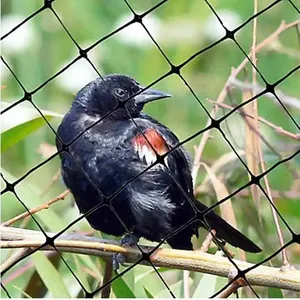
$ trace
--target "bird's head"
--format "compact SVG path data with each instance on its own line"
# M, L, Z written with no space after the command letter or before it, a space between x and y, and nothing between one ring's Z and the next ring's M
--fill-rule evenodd
M142 91L145 88L142 86L132 78L126 75L115 74L103 76L103 79L98 78L88 84L78 92L74 100L72 107L76 109L84 110L85 113L91 115L96 115L102 117L114 110L114 115L119 118L129 118L138 116L146 103L156 100L171 97L171 95L154 89L149 89Z

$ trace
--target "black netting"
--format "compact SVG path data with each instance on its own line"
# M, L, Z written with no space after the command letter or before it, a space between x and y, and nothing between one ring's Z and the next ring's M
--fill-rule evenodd
M2 110L3 123L2 138L2 213L1 246L3 251L1 284L3 297L29 296L42 297L49 293L53 296L92 297L101 292L106 297L111 286L114 297L203 297L236 294L239 287L245 286L242 296L271 297L296 296L295 291L300 291L299 272L290 265L299 266L299 187L299 98L299 4L297 0L257 1L240 6L238 0L223 4L210 1L117 1L113 4L98 2L45 0L41 7L35 2L2 1ZM130 237L131 232L114 206L114 201L127 187L159 165L163 165L172 181L194 210L194 216L151 247L144 247L145 241L135 244L135 252L125 257L131 264L123 266L113 275L109 260L121 250L112 237L93 230L84 220L100 208L109 209ZM141 136L149 143L157 159L109 195L105 195L85 170L72 147L85 134L121 108L125 111ZM144 89L122 103L116 99L117 105L106 114L84 129L70 141L63 141L56 130L61 120L59 112L66 113L76 92L88 82L109 73L124 73L135 77L141 74L148 83ZM153 86L160 86L173 93L175 99L146 108L150 115L156 117L180 136L180 141L163 154L158 153L127 108L132 98ZM211 234L210 240L217 246L205 250L213 254L217 248L222 251L213 256L216 261L215 267L205 268L207 261L198 262L193 251L190 257L184 252L161 254L156 250L200 219ZM102 200L79 217L68 191L64 187L58 171L61 152L71 158ZM235 253L239 260L247 260L253 264L242 264L232 258L232 250L215 236L207 220L209 211L218 209L230 223L238 221L238 227L259 244L264 252L256 254ZM196 197L209 206L206 210L199 210L164 159L184 145L192 152L195 148L195 157L192 169ZM49 283L54 278L64 282L55 292ZM200 248L205 236L200 230L200 239L193 239L194 248ZM223 278L194 272L200 270L205 273L228 277L227 281ZM228 261L231 265L230 272L220 267ZM263 264L274 268L274 279L271 269L260 269ZM61 145L58 151L54 145L55 137ZM106 265L96 257L108 258ZM194 271L187 274L175 269ZM45 258L40 250L48 250ZM209 287L210 294L200 288ZM8 230L13 223L16 230Z

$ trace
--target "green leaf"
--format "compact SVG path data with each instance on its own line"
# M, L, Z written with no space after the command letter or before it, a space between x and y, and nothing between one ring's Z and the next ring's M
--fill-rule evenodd
M1 152L4 152L12 146L28 136L30 134L45 125L47 125L45 121L36 109L32 106L24 105L26 104L22 103L15 106L9 110L5 112L2 116L1 123ZM62 118L64 116L48 111L41 111L48 122L54 117ZM1 104L1 109L8 107L10 104L3 102Z
M136 284L140 284L140 281L142 281L146 278L147 280L147 276L150 275L154 274L155 272L153 268L146 268L148 269L141 274L137 275L136 274L135 282ZM158 267L157 269L159 269Z
M135 294L133 292L122 277L119 277L117 280L113 281L112 286L113 291L117 299L118 298L136 298Z
M183 280L180 280L174 283L175 284L168 285L169 290L166 287L160 292L156 295L155 294L155 298L170 298L171 296L170 290L174 294L176 298L182 298L181 293L182 295L183 287ZM191 278L190 277L189 280L189 284L191 280Z
M156 295L157 294L161 291L165 289L165 287L162 281L153 268L148 267L144 266L137 266L135 269L135 279L134 292L137 298L145 298L148 296L145 292L144 287L151 291L152 295ZM162 268L157 268L156 271L158 271ZM171 272L169 268L169 271L171 274L172 270Z
M134 268L129 271L131 272L126 272L122 277L122 278L126 283L128 286L130 290L135 291L135 268ZM136 297L137 297L136 293L135 296Z
M145 292L147 296L147 298L154 298L154 297L145 286L143 287Z
M201 278L199 283L193 295L193 298L208 298L212 296L215 293L217 280L218 277L214 275L208 274L203 274L202 278Z
M96 262L92 260L90 256L77 254L74 254L74 257L78 258L81 262L79 263L83 264L82 263L88 268L95 272L96 274L99 278L102 276L99 268Z
M276 288L271 287L269 288L268 289L268 298L284 298L283 294L281 290L282 289Z
M32 257L33 260L37 271L46 286L53 297L58 298L71 298L71 297L66 286L63 281L63 279L55 268L43 252L36 252Z
M88 274L86 272L82 272L82 268L81 263L78 256L80 255L73 254L74 264L75 262L76 270L78 272L75 272L78 278L83 285L86 289L90 289L90 287L89 282L87 278Z

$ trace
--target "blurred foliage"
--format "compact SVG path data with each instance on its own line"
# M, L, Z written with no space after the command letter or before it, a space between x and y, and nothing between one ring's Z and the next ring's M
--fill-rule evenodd
M97 77L97 73L87 61L82 59L35 93L32 98L33 103L18 104L8 118L4 116L2 122L2 166L4 177L10 181L14 181L54 153L54 133L40 116L35 107L45 112L46 120L56 129L61 120L61 115L67 113L75 93L88 82ZM172 94L173 98L146 106L146 112L168 126L183 140L205 127L208 118L203 107L210 112L213 107L209 100L216 100L231 73L231 69L238 66L245 57L233 41L227 40L205 52L187 64L181 72L197 96L197 100L177 75L171 75L154 86ZM52 12L47 8L2 41L2 55L17 77L28 91L33 91L78 56L78 50ZM168 1L142 20L170 61L176 65L181 63L198 51L210 45L222 36L217 20L205 2L196 0L184 1ZM103 41L87 54L100 74L125 73L135 78L146 86L169 70L168 63L148 36L140 25L132 25ZM113 4L103 0L55 0L53 8L74 39L81 47L85 48L96 42L132 18L131 13L123 0L115 0ZM70 272L61 261L50 269L49 257L42 254L35 254L32 259L26 259L13 268L2 280L13 297L21 297L43 288L42 280L49 291L46 296L82 296L79 285ZM239 228L256 242L263 246L264 252L258 255L247 254L247 261L258 262L280 248L273 219L267 198L262 197L260 207L255 207L248 188L249 196L236 196L231 199ZM293 27L258 54L258 68L267 81L272 83L278 80L299 64L299 35ZM53 180L59 169L59 161L56 157L31 173L16 186L17 196L30 208L38 206L63 192L65 188L61 180ZM138 266L113 283L113 294L117 297L170 297L169 292L151 267ZM70 196L36 215L38 221L45 230L58 232L79 215ZM281 21L292 22L300 16L288 1L282 1L258 17L257 41L262 41L278 28ZM98 287L103 275L103 263L93 257L64 254L66 261L84 285L92 290ZM299 195L299 155L289 162L278 167L268 175L271 189L281 192L291 191ZM253 1L231 0L227 1L211 0L211 4L220 16L235 28L253 15ZM259 115L271 122L291 132L297 133L297 128L282 107L266 97L258 99ZM23 20L42 6L43 1L1 0L3 25L14 27L9 19L13 17ZM191 297L207 297L225 285L226 280L215 276L192 273L190 280ZM237 157L221 169L220 173L228 191L232 192L248 181L248 174ZM276 132L265 125L260 125L261 133L283 158L299 149L299 143ZM213 130L202 155L202 161L212 165L225 154L232 151L219 132ZM275 202L284 219L299 234L299 197L278 196ZM245 146L244 120L236 114L232 114L221 127L237 151ZM23 97L22 89L5 65L1 61L2 97L6 105L17 101ZM1 218L4 222L25 210L13 193L7 193L2 196ZM183 297L183 271L158 270L176 296ZM300 98L299 83L300 75L298 71L279 84L278 88L287 95ZM237 32L236 39L247 54L251 50L253 20ZM144 12L160 1L150 0L130 0L130 4L136 12ZM264 145L264 159L268 167L281 160L273 151ZM242 93L236 89L227 96L226 103L233 106L242 102ZM290 262L295 265L299 265L299 246L287 248ZM257 292L262 296L283 296L281 290L257 288ZM87 232L90 228L86 221L82 219L68 231ZM209 205L217 200L212 186L210 191L201 199ZM238 75L238 79L251 81L251 67L249 63L246 69ZM26 219L13 225L38 229L31 219ZM184 145L192 154L202 135ZM299 110L288 106L290 113L298 125L300 120ZM285 225L281 222L285 243L292 237ZM201 168L196 182L201 183L206 175L205 169ZM259 0L260 11L270 4L270 0ZM273 265L280 266L280 255L271 260ZM10 251L3 251L2 261L8 257ZM217 117L221 116L228 111L220 109ZM36 275L39 281L32 283L31 277ZM200 241L194 241L199 246L204 237L203 233ZM294 0L295 5L300 7L300 0ZM258 83L264 84L258 74ZM33 262L38 274L34 273ZM261 223L257 222L260 213Z

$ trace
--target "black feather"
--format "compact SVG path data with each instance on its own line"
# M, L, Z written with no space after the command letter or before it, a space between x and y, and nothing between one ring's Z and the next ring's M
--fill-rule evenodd
M169 95L158 91L148 91L137 98L127 100L143 88L132 78L122 75L105 75L104 81L98 78L82 89L76 96L70 110L63 120L58 129L57 147L61 151L63 144L70 144L68 148L70 152L61 152L60 156L62 164L61 170L64 181L73 194L77 205L81 213L86 213L97 205L101 205L98 209L86 217L91 226L108 234L120 236L130 232L137 236L141 236L152 241L160 241L197 216L197 211L193 209L193 204L201 211L205 210L205 205L194 199L189 157L183 147L174 148L178 145L178 139L172 131L141 111L147 100L151 101L155 98L169 97ZM145 172L149 165L149 160L152 156L141 158L133 144L137 136L146 133L149 129L154 130L165 142L167 148L173 150L165 157L165 165L158 163ZM207 221L211 228L215 229L218 237L235 246L250 252L259 252L260 248L221 218L211 211L207 216ZM198 233L198 227L204 224L198 221L191 224L171 237L167 241L173 248L186 249L192 249L191 236ZM87 130L88 127L96 123L96 125ZM134 102L139 98L138 105Z

